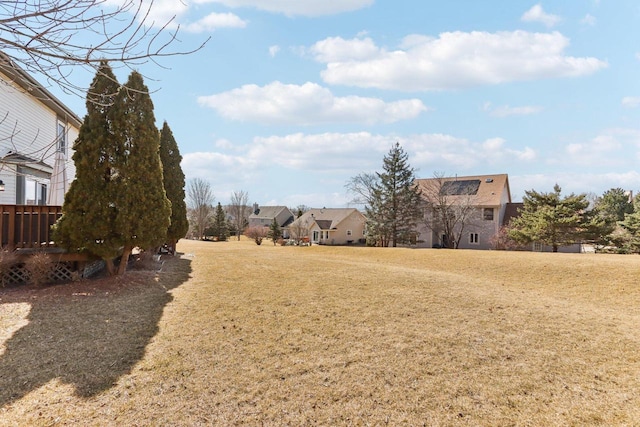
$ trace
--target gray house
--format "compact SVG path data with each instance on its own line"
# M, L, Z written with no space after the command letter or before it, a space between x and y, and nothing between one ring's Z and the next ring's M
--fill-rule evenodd
M507 206L511 201L509 183L507 174L494 174L496 175L463 176L423 179L416 179L417 186L421 189L426 206L424 219L417 227L419 247L446 247L448 242L442 240L446 239L433 214L434 210L446 206L454 211L458 210L465 215L465 223L456 225L456 233L462 233L459 243L458 248L474 249L492 249L492 239L498 232L503 223Z
M248 227L254 227L258 226L269 227L275 218L279 226L283 228L289 225L294 220L294 216L290 209L285 206L260 206L256 203L254 203L252 211L248 218Z

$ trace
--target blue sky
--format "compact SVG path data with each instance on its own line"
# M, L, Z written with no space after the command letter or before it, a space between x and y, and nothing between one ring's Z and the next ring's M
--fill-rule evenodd
M193 1L155 0L152 16L160 23L175 15L180 26L178 49L189 48L212 36L204 48L192 55L161 58L162 68L150 63L140 67L152 92L159 127L165 119L172 129L184 158L182 166L187 179L201 178L210 182L218 203L228 203L231 191L247 190L250 201L265 205L348 207L350 198L344 187L349 178L360 173L381 170L382 159L396 141L402 145L419 178L431 178L436 172L451 176L508 173L514 201L520 200L526 190L550 191L556 182L567 192L602 192L614 187L640 191L640 4L636 1L567 0L562 2L429 0L197 0ZM84 100L51 90L82 117L85 113ZM126 81L128 69L116 70L120 81Z

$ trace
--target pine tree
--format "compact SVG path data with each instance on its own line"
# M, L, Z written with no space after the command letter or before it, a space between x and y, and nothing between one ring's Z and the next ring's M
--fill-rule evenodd
M160 138L155 122L152 102L142 77L138 72L134 71L123 89L119 93L109 115L113 128L113 139L117 153L113 201L116 211L115 228L119 234L119 242L123 248L122 259L117 273L121 274L125 271L128 258L133 248L138 247L144 250L149 250L162 244L166 240L171 214L171 206L164 190L162 168L159 152Z
M179 239L184 237L188 231L189 226L187 218L187 211L185 199L185 176L180 165L182 158L172 132L166 121L165 121L160 133L160 158L162 163L164 186L167 197L171 203L171 221L167 233L167 244L172 253L174 253L176 244Z
M280 226L276 218L274 218L270 226L269 231L269 236L272 240L275 247L277 241L282 235L282 231Z
M107 62L103 62L93 80L86 99L87 112L74 145L73 159L76 169L76 176L65 196L63 207L63 215L55 227L54 238L57 243L70 251L87 253L104 259L109 273L114 274L113 260L119 253L120 246L119 234L115 226L116 207L113 203L113 180L116 174L115 165L119 156L113 143L113 123L109 118L120 86Z
M211 229L211 235L219 241L226 241L229 235L227 222L225 213L219 201L215 211L214 220Z
M580 241L583 236L588 225L585 218L585 210L589 204L585 194L571 194L561 198L561 188L556 184L552 193L540 193L533 190L525 191L521 215L511 221L509 236L520 243L539 242L552 247L553 252L557 252L559 246L569 245Z
M421 215L421 198L420 191L414 184L415 172L408 162L408 155L397 142L383 159L383 173L377 173L379 180L375 185L372 194L372 203L366 208L368 219L367 230L371 231L380 237L383 246L390 244L396 248L397 243L409 241L411 233L415 231L417 222Z

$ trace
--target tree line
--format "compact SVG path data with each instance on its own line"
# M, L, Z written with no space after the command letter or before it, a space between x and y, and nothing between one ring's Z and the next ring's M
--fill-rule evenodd
M73 147L76 176L65 197L62 209L63 214L54 228L54 240L69 251L86 253L104 260L109 274L121 274L125 271L129 256L134 248L153 250L163 245L173 249L177 240L185 236L188 228L185 199L185 178L180 166L181 156L171 130L165 121L160 131L156 128L152 101L140 73L133 71L125 85L119 84L108 62L103 61L91 84L86 100L87 111ZM116 267L113 260L120 256L120 264Z
M444 236L445 247L457 248L463 233L478 215L478 206L474 204L470 194L456 193L457 197L453 198L447 188L448 180L440 173L435 173L434 177L426 187L416 186L415 170L410 166L407 154L397 142L384 157L381 172L359 174L349 180L345 186L353 196L352 202L364 205L367 219L367 244L374 246L396 246L400 243L416 243L416 224L424 224L428 230ZM623 253L640 253L640 196L632 198L628 192L620 188L612 188L600 196L589 197L586 193L562 195L560 186L556 184L551 192L526 191L521 209L516 217L501 229L494 238L494 247L500 249L517 249L529 244L538 243L550 246L556 252L559 247L579 243L593 244L597 250L611 250Z

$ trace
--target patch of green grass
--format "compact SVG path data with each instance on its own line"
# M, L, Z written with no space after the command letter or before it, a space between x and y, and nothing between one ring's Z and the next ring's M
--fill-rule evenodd
M109 282L75 284L36 291L17 297L0 293L0 319L16 325L7 336L0 359L0 389L13 387L14 392L0 392L0 425L80 424L85 425L562 425L633 425L640 417L640 285L640 256L338 247L286 247L233 241L222 243L180 241L181 259L167 259L161 272L130 272L117 287ZM79 296L82 285L91 287L86 296ZM31 304L25 319L24 304Z

